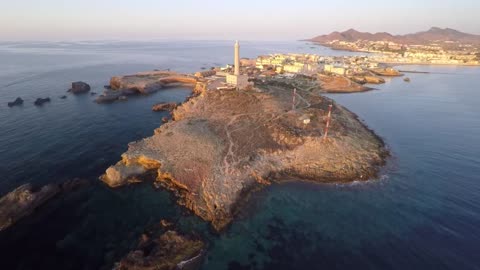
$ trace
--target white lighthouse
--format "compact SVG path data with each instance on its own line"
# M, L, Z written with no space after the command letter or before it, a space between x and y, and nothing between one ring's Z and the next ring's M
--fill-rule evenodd
M235 70L234 71L234 75L238 76L239 74L240 76L240 46L238 40L237 40L234 46L235 49L234 54L234 66Z
M234 73L232 74L227 75L226 80L227 84L235 86L238 89L243 89L251 85L248 81L248 76L246 75L242 75L240 70L241 66L240 59L240 45L238 41L236 41L234 47Z

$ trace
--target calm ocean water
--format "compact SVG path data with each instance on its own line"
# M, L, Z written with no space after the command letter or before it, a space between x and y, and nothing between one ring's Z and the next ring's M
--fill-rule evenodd
M92 85L94 92L100 93L111 76L153 69L169 69L188 72L232 62L232 42L168 42L0 43L0 194L4 194L24 183L45 184L80 177L91 179L95 185L60 198L0 236L0 269L110 269L113 263L131 249L142 232L164 217L178 222L181 229L202 234L209 242L209 251L202 269L480 269L480 109L480 68L412 66L401 68L432 72L428 74L408 74L413 82L407 84L401 79L391 79L376 91L346 95L330 95L337 101L356 113L387 142L393 155L381 178L375 181L342 185L319 185L304 183L291 183L272 186L256 195L236 222L225 232L219 235L212 233L207 224L176 206L168 192L154 190L149 183L113 190L106 188L95 179L110 165L118 161L129 142L151 135L165 114L150 112L151 104L162 101L182 101L189 93L189 89L169 89L148 97L133 98L127 102L104 105L94 104L91 95L76 96L60 99L72 81L83 80ZM242 56L251 57L272 52L307 52L321 54L345 54L299 42L243 42ZM20 96L26 101L22 107L8 108L6 103ZM37 97L50 97L53 101L39 108L32 105Z

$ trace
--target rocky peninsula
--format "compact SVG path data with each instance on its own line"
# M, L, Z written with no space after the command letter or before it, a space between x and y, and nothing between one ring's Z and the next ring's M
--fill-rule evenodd
M127 96L136 95L147 95L167 87L186 86L193 86L191 87L201 86L198 81L194 76L168 71L152 71L150 72L144 72L131 75L112 77L109 84L101 95L97 97L96 102L99 103L107 103L122 100L126 100Z
M305 180L323 183L368 180L376 176L388 153L382 140L370 130L352 113L330 99L308 90L298 89L295 104L292 109L293 85L258 81L253 90L246 91L230 90L222 88L211 90L212 81L206 82L196 81L192 86L196 94L172 112L173 120L156 129L153 136L130 144L128 149L117 164L108 168L101 178L108 186L117 187L146 179L150 179L170 190L176 195L178 202L212 224L215 229L221 230L230 223L250 193L272 183L290 180ZM127 79L138 85L150 85L159 80L141 75ZM328 139L323 138L330 104L333 108ZM134 88L119 82L118 88ZM116 78L111 84L115 86Z

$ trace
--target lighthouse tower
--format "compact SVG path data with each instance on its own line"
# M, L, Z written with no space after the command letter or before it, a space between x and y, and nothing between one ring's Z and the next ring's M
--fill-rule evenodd
M234 47L234 73L232 74L228 74L226 78L227 85L228 84L234 86L238 89L243 89L251 85L252 84L248 82L248 76L246 75L242 75L240 69L241 65L240 60L240 45L238 41L236 41Z
M238 41L237 40L234 46L235 49L234 54L234 75L239 76L240 74L240 46Z

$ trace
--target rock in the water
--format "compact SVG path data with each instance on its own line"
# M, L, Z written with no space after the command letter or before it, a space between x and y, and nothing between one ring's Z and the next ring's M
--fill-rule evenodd
M42 106L44 103L52 101L49 99L51 98L37 98L37 99L34 103L34 105L38 106Z
M92 96L94 96L98 93L94 92L91 92L90 95Z
M12 191L0 199L0 231L4 230L12 225L20 219L31 214L36 209L61 191L57 185L50 184L35 192L30 184L25 184Z
M10 107L22 105L24 101L23 100L22 98L18 97L14 100L16 101L10 102L8 102L8 106Z
M90 91L91 87L87 83L79 81L80 82L73 82L72 85L71 89L68 90L68 92L72 92L74 94L78 94L85 93L89 91Z
M152 111L158 112L159 111L170 111L174 110L177 106L177 103L173 102L169 102L171 103L159 103L152 106Z
M162 269L166 270L183 269L196 269L200 264L202 260L204 247L204 242L181 235L174 231L168 231L158 237L153 237L143 234L140 240L137 249L131 252L124 258L114 266L114 270L147 270Z
M89 180L76 178L75 179L66 181L61 184L49 184L39 189L35 189L31 184L26 184L19 187L9 193L0 199L0 232L15 224L19 219L26 217L31 214L40 207L56 196L64 192L72 192L91 183Z
M166 117L162 117L162 122L164 123L166 123L170 120Z
M126 184L129 182L130 178L138 176L146 172L147 170L143 167L139 165L133 165L128 167L122 166L113 166L107 169L104 177L106 182L108 178L108 184L112 187L121 186Z
M67 97L68 96L64 95L59 98L61 99L66 99Z

